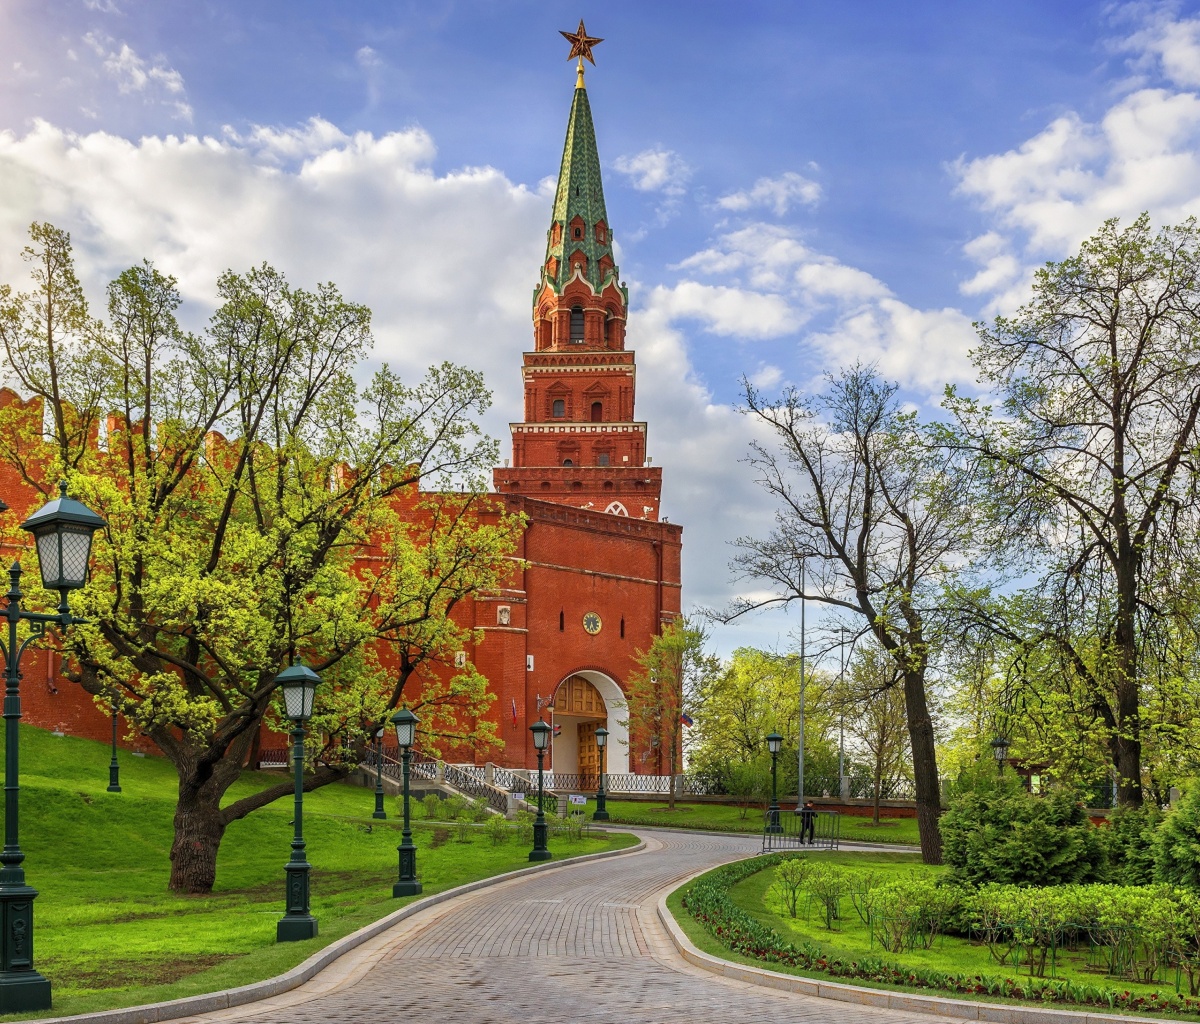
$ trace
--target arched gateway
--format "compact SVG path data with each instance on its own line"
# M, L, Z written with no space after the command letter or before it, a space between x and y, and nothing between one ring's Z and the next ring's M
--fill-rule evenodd
M607 748L607 772L612 773L626 773L629 769L628 730L622 723L626 718L623 692L612 677L598 670L582 669L567 676L555 688L552 705L553 724L559 729L553 741L552 767L558 772L573 773L593 777L599 774L600 760L595 740L595 730L602 726L609 732Z

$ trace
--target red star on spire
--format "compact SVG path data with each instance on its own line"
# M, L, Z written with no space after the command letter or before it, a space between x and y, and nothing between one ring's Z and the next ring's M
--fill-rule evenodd
M568 60L572 60L579 56L581 60L585 58L595 66L595 62L592 52L593 47L603 42L603 38L589 37L586 33L583 19L581 18L577 32L571 33L560 30L560 34L571 43L571 49Z

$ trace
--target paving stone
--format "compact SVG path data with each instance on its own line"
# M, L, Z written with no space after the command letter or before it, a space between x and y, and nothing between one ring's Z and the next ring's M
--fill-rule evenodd
M438 906L365 943L304 986L260 1002L185 1018L195 1024L371 1024L402 1020L484 1024L667 1024L778 1024L837 1020L839 1024L929 1024L928 1015L842 1003L791 993L773 992L740 980L721 977L687 963L678 955L656 914L657 900L690 874L758 851L759 842L748 838L655 833L644 852L507 881Z

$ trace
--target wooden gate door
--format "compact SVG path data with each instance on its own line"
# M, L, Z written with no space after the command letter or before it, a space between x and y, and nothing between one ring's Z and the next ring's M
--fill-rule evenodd
M598 782L600 766L599 751L596 742L595 732L600 723L592 721L579 723L577 727L578 751L578 770L580 777L581 788L594 789Z

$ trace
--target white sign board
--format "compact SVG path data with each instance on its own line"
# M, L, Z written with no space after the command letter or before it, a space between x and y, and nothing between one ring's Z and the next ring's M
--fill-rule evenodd
M568 797L568 802L573 805L586 805L587 801L587 797L584 795L569 794Z

